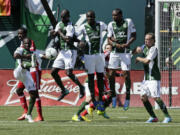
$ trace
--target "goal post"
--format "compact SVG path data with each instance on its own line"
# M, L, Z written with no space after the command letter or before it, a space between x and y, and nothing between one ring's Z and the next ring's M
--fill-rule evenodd
M156 43L155 45L158 49L159 53L158 58L159 62L158 64L160 68L162 78L161 81L161 91L166 104L169 104L169 107L173 107L176 106L175 101L173 101L174 89L177 88L177 92L180 92L178 91L179 89L178 84L180 84L180 55L180 0L156 0L155 3L155 31ZM164 89L168 89L168 92L166 93L162 90L166 90Z

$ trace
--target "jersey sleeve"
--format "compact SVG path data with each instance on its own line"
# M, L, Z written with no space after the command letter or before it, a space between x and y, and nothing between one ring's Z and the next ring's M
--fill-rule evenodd
M129 28L131 33L137 32L136 31L135 26L132 20L131 19L127 19L129 22Z
M14 54L18 54L22 55L23 51L23 48L22 47L18 47L15 51Z
M104 22L100 22L101 28L102 31L106 31L107 30L107 26Z
M66 36L71 37L73 37L75 31L73 26L71 25L67 25L66 30Z
M151 47L149 51L149 53L146 58L149 60L152 60L157 56L158 52L157 48L155 47Z
M109 23L108 26L107 31L108 29L107 37L112 37L113 35L113 30L112 23Z
M55 32L59 32L57 31L60 29L59 24L61 23L58 23L55 28Z
M77 27L75 34L76 32L76 36L79 36L84 33L84 24L82 25L78 28Z

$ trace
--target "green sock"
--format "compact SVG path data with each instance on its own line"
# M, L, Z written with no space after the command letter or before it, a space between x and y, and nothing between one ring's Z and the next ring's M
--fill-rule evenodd
M151 117L156 118L156 116L153 110L152 106L149 101L148 99L147 101L143 102L144 106Z
M28 113L26 114L31 115L35 102L36 98L32 97L30 97L29 104Z
M170 117L167 110L166 106L162 100L160 99L156 100L156 101L163 113L164 113L165 117Z
M85 108L85 106L89 103L84 101L80 106L78 111L77 114L77 115L81 115L80 114Z
M129 77L126 79L125 78L126 91L126 100L130 100L130 95L131 81Z

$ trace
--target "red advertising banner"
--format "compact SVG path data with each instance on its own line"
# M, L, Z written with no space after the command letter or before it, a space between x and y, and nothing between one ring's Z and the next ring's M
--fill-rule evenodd
M41 89L39 91L40 96L42 100L42 105L45 106L77 106L81 104L81 102L86 98L84 97L83 99L79 99L79 87L74 83L73 83L69 77L67 77L64 71L60 71L59 73L61 76L64 85L70 92L71 93L64 98L64 99L59 102L57 99L60 94L61 90L56 84L53 79L50 73L50 70L43 70L42 73L41 85ZM19 103L19 99L16 93L15 93L18 82L13 76L13 70L0 70L0 105L20 105ZM143 105L140 99L140 92L141 94L140 86L143 79L144 73L143 71L131 71L131 99L130 106L139 107L143 106ZM124 80L122 77L117 77L116 80L116 87L117 99L121 101L123 103L124 101L126 89L125 87ZM180 96L179 91L180 87L180 83L175 83L176 80L173 80L172 95L172 106L180 106ZM167 81L162 83L161 86L161 96L167 105L168 105L169 101L168 96L169 92L168 84L168 79L167 80ZM74 71L75 74L78 78L83 85L86 82L87 74L83 71ZM168 73L165 72L161 75L165 78L168 78L168 74ZM26 90L24 92L28 101L29 95ZM174 71L172 75L176 75L180 73L179 71Z

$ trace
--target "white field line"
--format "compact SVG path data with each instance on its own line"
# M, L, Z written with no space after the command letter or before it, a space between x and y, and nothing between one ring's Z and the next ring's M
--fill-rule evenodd
M22 123L18 121L0 121L0 125L1 127L4 126L18 126L22 127L31 126L29 125L37 126L37 124L39 124L44 127L53 127L51 126L60 127L80 127L78 126L85 127L119 127L120 125L124 127L132 127L130 126L137 127L145 127L143 126L148 127L180 127L180 123L172 123L164 124L159 122L155 123L151 123L149 124L150 123L138 122L112 122L110 126L110 124L95 124L94 122L93 126L91 123L93 122L75 122L69 121L70 124L64 124L68 122L63 122L62 126L61 124L57 124L58 122L53 123L51 122L46 121L48 122L31 123L26 122L28 123L22 122L24 123ZM60 121L59 123L61 123ZM128 125L129 124L131 125Z

